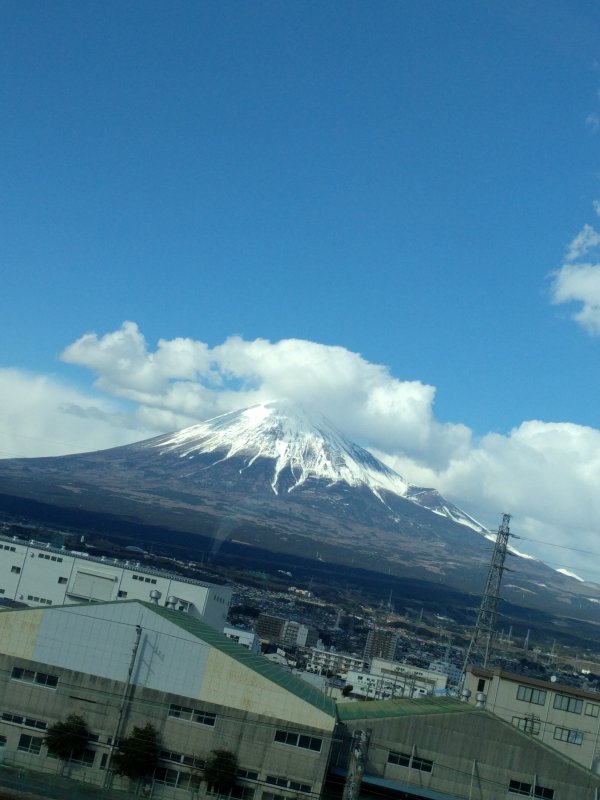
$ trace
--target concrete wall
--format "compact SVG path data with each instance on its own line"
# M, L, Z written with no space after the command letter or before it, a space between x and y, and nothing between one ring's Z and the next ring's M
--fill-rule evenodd
M160 768L174 770L185 781L193 770L182 759L204 758L214 749L229 749L237 755L240 767L258 773L257 781L247 783L248 788L261 792L297 796L297 791L267 784L268 777L310 786L313 793L322 791L335 722L334 717L217 648L205 643L150 609L133 602L5 612L0 615L0 689L0 735L7 737L0 756L6 763L26 765L34 770L58 772L63 764L47 756L45 746L37 753L19 751L24 737L34 737L39 744L46 731L38 725L50 725L72 713L81 714L99 741L89 746L96 753L92 767L70 765L71 774L99 784L103 782L102 758L110 754L110 738L116 734L139 624L141 631L120 731L121 736L149 722L158 730L163 750L181 760L165 757ZM321 740L318 750L299 746L300 734ZM174 790L162 785L156 786L154 796L168 796ZM278 730L291 741L275 741ZM15 668L28 670L27 676L13 672ZM126 782L116 779L116 786L126 788ZM49 686L44 682L47 675L55 679Z
M435 714L376 720L355 720L346 724L346 730L367 729L371 731L365 774L386 782L389 787L405 785L421 787L459 797L469 797L473 800L504 800L512 795L508 793L510 779L553 789L555 800L596 800L596 787L600 786L600 779L570 760L558 756L502 721L481 710L471 713ZM389 752L409 755L417 766L420 758L433 762L431 771L388 763Z

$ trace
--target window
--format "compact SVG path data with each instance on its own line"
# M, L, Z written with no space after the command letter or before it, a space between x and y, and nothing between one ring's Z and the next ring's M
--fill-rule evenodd
M96 754L94 750L87 748L82 755L76 758L71 758L70 761L72 763L77 763L82 764L86 766L93 766Z
M227 797L233 800L253 800L255 793L253 788L237 785L231 788L231 790ZM287 797L263 792L262 795L263 800L266 798L281 798L281 800L291 800ZM215 792L211 790L208 790L206 795L215 797L217 796ZM225 797L222 795L217 795L220 797Z
M16 566L12 566L11 569L11 573L18 574L22 573L21 572L21 567Z
M485 679L480 679L478 680L477 687L477 692L481 692L485 691L485 683L486 683Z
M37 737L26 734L21 734L17 748L18 751L27 752L34 754L39 754L40 752L43 741L43 737Z
M175 787L178 785L180 774L177 770L161 767L155 767L154 779L157 783L161 783Z
M258 780L259 773L255 771L242 768L240 768L237 772L238 777L242 779L249 780Z
M522 685L519 685L517 692L517 699L522 701L540 705L544 705L546 700L546 690L536 689Z
M431 773L433 766L433 761L409 754L403 753L389 752L387 762L393 764L409 767L416 770Z
M67 577L59 577L58 580L58 584L67 584L68 580Z
M169 709L168 716L190 721L200 724L211 726L214 726L216 721L216 714L189 707L183 707L172 703Z
M388 755L388 763L394 764L396 765L409 767L411 758L410 754L404 754L400 753L390 752Z
M205 763L203 759L190 756L182 753L171 751L161 750L159 754L160 759L182 764L189 766L200 768L204 767Z
M50 688L56 688L58 681L58 677L44 673L16 667L13 667L11 675L11 679L32 683Z
M47 723L43 721L14 714L6 713L2 713L1 718L4 721L41 730L47 730Z
M586 703L585 710L585 715L593 717L598 717L600 710L600 706L592 703Z
M553 705L555 709L563 710L568 712L580 714L583 708L583 700L567 695L557 694L554 699L554 703Z
M542 800L554 800L554 790L542 786L538 784L532 787L532 784L515 780L510 780L508 791L511 793L529 797L539 798Z
M0 735L0 747L2 747L6 746L7 741L7 737L4 735Z
M540 732L540 723L539 719L532 716L522 717L516 717L512 717L512 724L520 730L537 736Z
M553 800L554 796L554 790L549 788L543 787L537 784L534 788L534 792L533 796L536 798L543 798L543 800Z
M127 596L127 591L121 590L119 590L118 593L118 598L126 598Z
M581 745L583 740L583 732L556 726L554 733L554 739L572 744Z
M28 595L26 600L38 603L47 605L51 605L52 601L51 600L35 596L29 595Z
M290 731L277 730L274 737L274 741L291 746L293 746L317 752L321 751L322 742L321 738L289 732Z
M283 788L290 789L294 791L309 793L312 791L312 785L301 783L287 778L267 775L265 781L268 784L277 786Z

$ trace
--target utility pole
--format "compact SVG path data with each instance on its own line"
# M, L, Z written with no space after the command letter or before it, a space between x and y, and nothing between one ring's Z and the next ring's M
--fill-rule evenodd
M485 668L490 658L495 634L497 615L500 599L500 591L502 576L505 568L508 540L511 535L509 529L510 515L505 513L498 531L484 591L482 597L476 623L467 651L462 672L463 682L468 664L472 663Z
M136 627L136 635L126 679L119 707L117 720L111 743L107 761L105 767L104 788L108 788L112 779L112 774L110 770L115 749L118 745L120 736L122 731L123 722L129 702L129 696L132 677L142 634L142 627L138 624Z
M343 791L342 800L358 800L361 784L363 778L370 735L370 731L366 730L354 730L346 780Z

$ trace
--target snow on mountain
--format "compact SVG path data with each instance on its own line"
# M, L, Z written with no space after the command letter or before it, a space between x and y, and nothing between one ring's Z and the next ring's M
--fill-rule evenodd
M566 568L557 568L556 571L568 577L574 578L575 579L580 582L585 582L584 579L579 576L570 570Z
M311 477L333 483L344 481L351 486L367 486L379 497L383 490L406 496L409 485L402 477L381 463L366 450L346 440L336 428L322 416L291 404L279 402L271 402L228 413L170 435L150 442L150 446L158 447L162 453L175 452L183 458L192 458L196 453L225 452L224 460L237 456L243 458L247 469L260 457L274 460L271 487L276 494L280 491L279 477L284 469L289 468L295 479L287 491L291 491Z
M242 459L242 470L250 467L259 459L269 459L273 461L270 483L273 492L292 491L310 479L324 480L331 485L342 482L354 487L365 486L381 501L385 503L384 492L390 492L480 532L485 528L456 507L451 505L434 490L415 487L360 446L349 441L324 416L291 403L279 401L259 404L243 410L228 413L175 433L148 442L146 446L160 449L161 453L175 454L182 458L193 459L197 454L215 453L218 457L215 463L236 457ZM285 489L280 479L285 469L286 473ZM293 476L290 484L289 473Z

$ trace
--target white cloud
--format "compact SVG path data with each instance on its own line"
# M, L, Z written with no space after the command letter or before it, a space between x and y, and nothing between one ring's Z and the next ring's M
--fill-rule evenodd
M490 434L484 437L465 454L452 459L445 469L436 470L402 457L388 455L385 460L418 484L433 486L488 526L496 527L503 512L514 515L513 531L532 541L516 542L519 550L542 557L558 566L575 566L582 573L589 575L596 569L587 555L562 548L575 548L582 551L598 552L597 521L600 515L600 496L597 490L600 480L600 430L568 423L548 423L540 421L527 421L506 435Z
M600 116L597 112L592 112L586 117L585 124L588 131L594 136L600 129Z
M568 248L566 258L567 262L572 262L581 258L600 244L600 234L591 226L586 223L582 229L572 241Z
M592 335L600 334L600 262L584 262L578 261L600 247L600 234L591 226L586 224L569 245L563 266L552 274L551 299L554 304L575 303L580 305L579 309L571 317ZM600 203L594 202L594 209L600 214Z
M434 388L416 381L401 381L391 376L386 367L369 363L364 358L341 347L328 346L304 340L290 339L273 343L263 338L248 342L235 335L211 350L205 343L189 340L160 341L156 352L149 351L145 340L135 323L126 322L120 330L101 336L87 334L65 349L62 360L91 369L96 376L95 387L112 395L141 404L140 415L149 426L180 427L229 411L270 399L290 399L308 406L316 406L343 430L352 430L357 438L377 446L392 446L406 453L418 454L441 466L458 450L469 447L470 433L465 426L439 423L433 416Z
M581 309L572 314L572 318L593 335L600 334L600 263L594 264L567 264L555 273L552 289L552 301L556 304L568 303L572 302L581 303Z
M101 449L137 440L156 434L156 430L146 425L133 414L127 414L117 405L103 398L89 396L53 377L33 374L13 369L0 369L0 395L2 399L2 409L0 417L0 458L57 455Z

